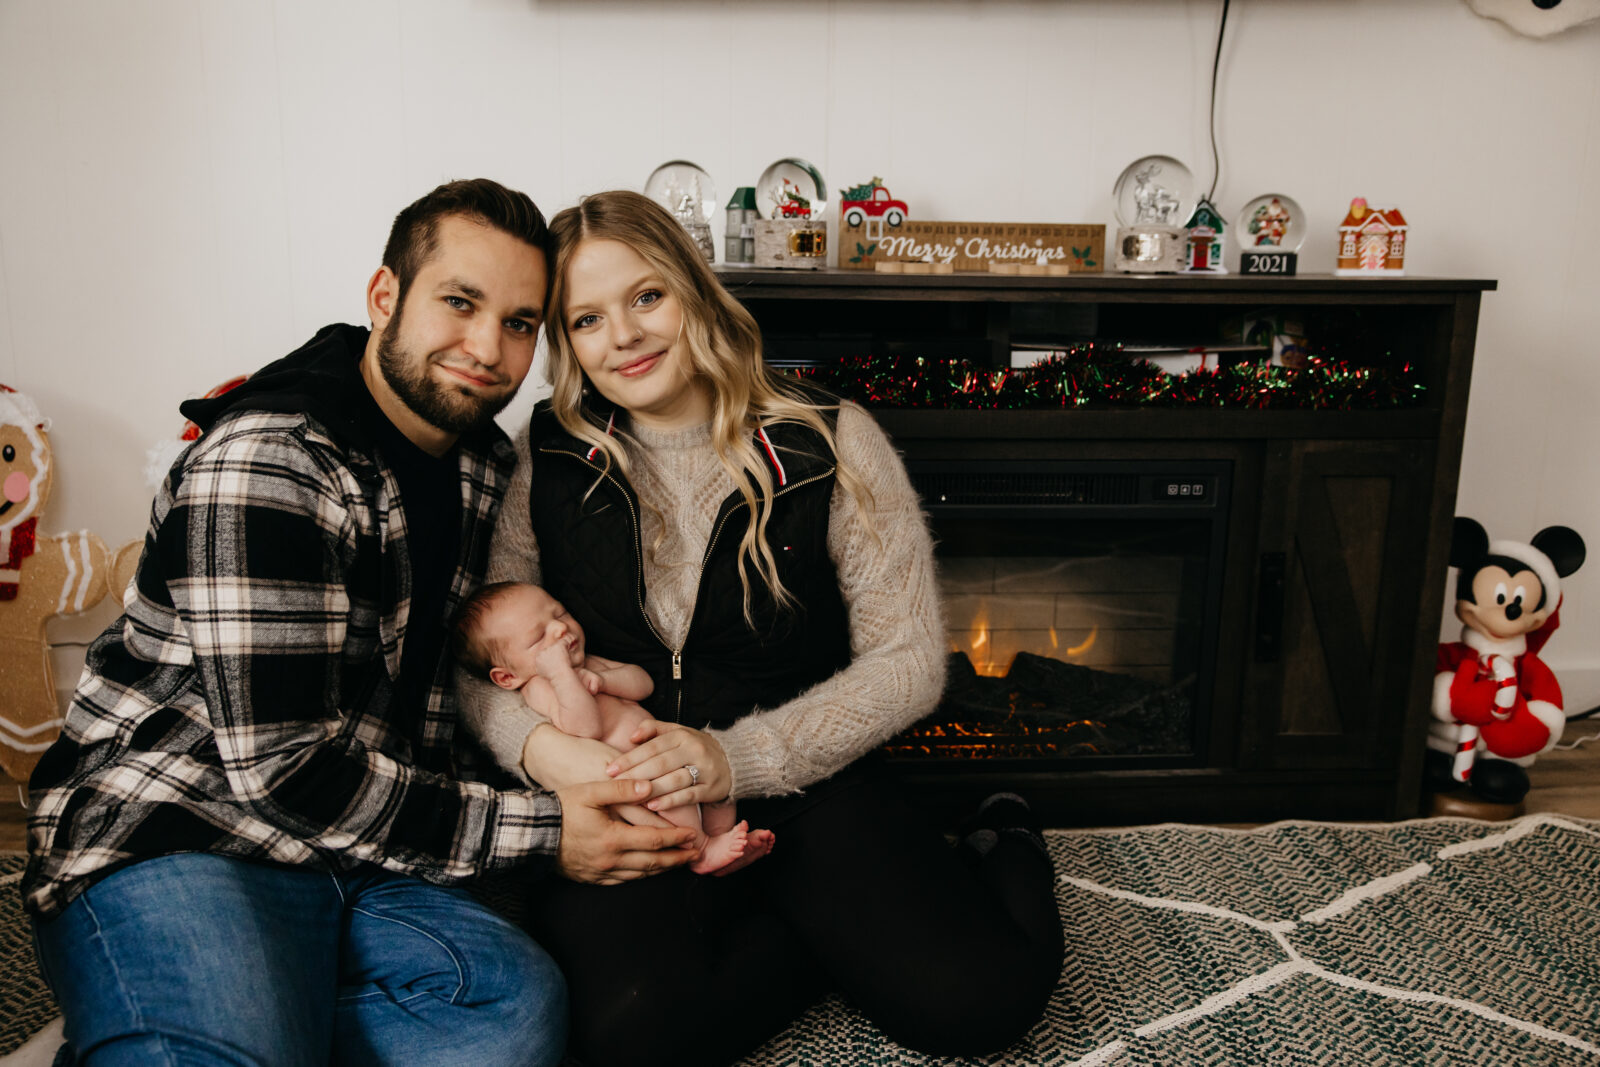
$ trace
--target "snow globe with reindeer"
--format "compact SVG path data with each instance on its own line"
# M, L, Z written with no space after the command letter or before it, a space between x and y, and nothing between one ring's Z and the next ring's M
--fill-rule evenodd
M1137 160L1124 169L1113 189L1116 215L1119 223L1115 245L1116 270L1137 273L1165 273L1183 271L1186 260L1187 231L1183 228L1196 206L1195 184L1192 174L1182 162L1166 155L1152 155Z

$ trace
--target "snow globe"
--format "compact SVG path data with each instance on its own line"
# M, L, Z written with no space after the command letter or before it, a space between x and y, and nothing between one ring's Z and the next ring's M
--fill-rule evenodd
M1124 169L1113 189L1116 214L1120 227L1117 232L1115 265L1119 271L1141 273L1178 272L1184 270L1187 235L1184 224L1193 213L1196 203L1194 178L1188 168L1178 160L1164 155L1152 155L1137 160Z

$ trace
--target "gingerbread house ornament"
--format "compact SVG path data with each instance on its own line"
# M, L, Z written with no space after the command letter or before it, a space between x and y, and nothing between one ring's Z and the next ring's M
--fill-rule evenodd
M87 531L49 536L39 532L39 521L48 499L53 476L48 424L31 398L0 384L0 694L0 769L17 781L25 783L43 751L56 739L61 722L45 629L50 617L83 612L107 595L110 561L103 540Z
M1371 208L1363 197L1352 200L1349 211L1339 228L1339 246L1335 274L1341 276L1398 276L1404 274L1408 224L1398 208Z
M1210 200L1202 197L1186 223L1186 260L1185 273L1227 274L1223 261L1225 223Z

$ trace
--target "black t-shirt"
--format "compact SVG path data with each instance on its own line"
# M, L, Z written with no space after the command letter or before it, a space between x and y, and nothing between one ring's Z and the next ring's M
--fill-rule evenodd
M461 517L461 492L458 449L454 447L437 459L414 444L387 417L369 394L365 419L384 461L396 478L406 525L411 583L411 602L402 648L400 677L396 681L396 706L404 723L419 722L446 642L448 620L443 616L459 553Z

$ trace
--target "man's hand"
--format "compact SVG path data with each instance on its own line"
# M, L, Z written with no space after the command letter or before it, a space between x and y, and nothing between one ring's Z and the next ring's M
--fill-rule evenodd
M616 815L615 805L637 804L650 794L649 782L614 780L588 782L557 791L562 808L562 830L557 859L558 870L573 881L607 885L633 880L691 862L699 857L699 851L685 846L695 838L695 830L685 827L656 828L631 826Z

